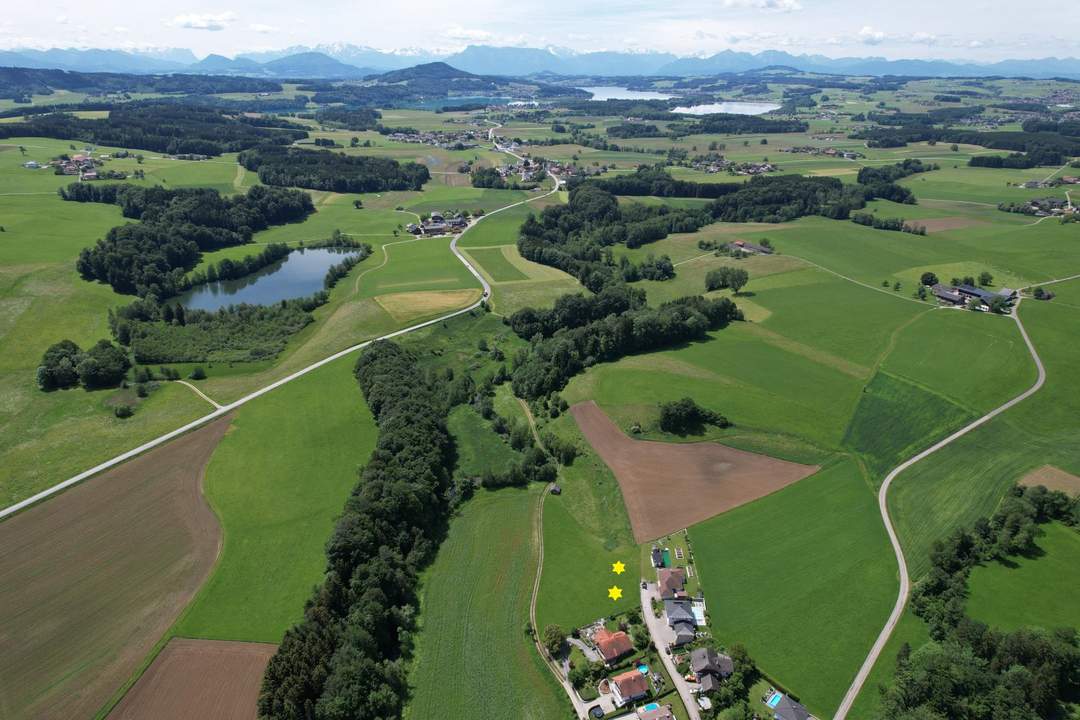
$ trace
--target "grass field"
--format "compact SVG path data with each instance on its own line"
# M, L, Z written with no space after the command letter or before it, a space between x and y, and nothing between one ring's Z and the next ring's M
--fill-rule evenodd
M320 580L325 562L323 548L338 515L374 445L377 430L351 372L355 356L341 359L254 401L238 410L232 428L214 454L207 473L206 494L221 522L224 534L223 552L214 572L173 632L179 636L279 643L285 630L300 619L312 586Z
M1049 629L1061 627L1080 627L1080 604L1068 601L1074 594L1080 578L1080 531L1057 523L1042 526L1042 533L1036 542L1037 550L1029 556L1013 557L1004 562L996 561L975 568L971 574L968 586L967 614L974 619L1006 631L1028 626L1037 626Z
M689 529L714 633L723 643L743 642L764 672L785 685L818 717L828 717L839 703L895 598L897 583L887 539L876 510L874 493L854 462L844 459L781 491Z
M543 720L564 716L569 710L568 701L539 657L525 631L533 576L536 568L536 549L532 540L535 507L541 487L536 484L528 489L507 489L479 493L467 502L452 522L434 563L424 574L421 595L421 624L409 680L413 692L404 717L415 720L437 717L533 718Z
M528 276L512 264L505 255L503 247L493 247L491 248L475 248L468 251L469 256L476 260L486 274L496 282L505 282L528 279Z
M448 417L447 424L454 439L457 453L457 462L455 468L455 477L479 477L487 470L499 473L507 471L512 465L520 459L520 453L512 449L506 441L492 429L490 423L486 420L471 406L462 405L455 408Z
M637 606L638 554L621 494L613 474L588 445L571 416L566 414L545 424L545 430L574 442L580 453L571 465L560 469L561 495L548 497L544 510L545 563L537 604L537 625L542 628L551 623L570 629ZM619 601L609 600L606 590L615 584L624 590L624 597ZM626 563L627 573L617 576L612 573L611 566L616 560Z

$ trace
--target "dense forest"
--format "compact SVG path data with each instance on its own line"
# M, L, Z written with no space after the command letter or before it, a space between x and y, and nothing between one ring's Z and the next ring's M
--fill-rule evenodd
M712 221L707 211L635 204L620 206L613 195L595 184L585 183L571 190L568 204L545 208L538 217L530 215L519 230L518 249L524 258L558 268L576 277L588 289L598 292L609 284L632 280L633 264L616 265L608 247L620 243L633 248L661 239L674 232L693 232Z
M605 130L608 136L621 139L651 137L660 137L666 135L655 124L643 123L623 123L616 125L610 126Z
M911 598L912 611L928 623L932 640L913 651L906 643L898 653L896 677L892 685L882 689L882 716L887 720L934 720L953 717L968 720L1030 720L1062 717L1062 701L1073 702L1080 694L1080 638L1075 628L1026 628L1004 633L965 616L967 582L971 569L978 564L1034 551L1041 523L1057 521L1080 526L1080 500L1044 487L1016 487L1005 497L996 513L933 544L930 574L916 585Z
M419 190L431 177L426 166L413 162L400 163L394 159L368 156L351 156L327 150L309 150L292 147L288 148L272 145L262 145L240 153L238 160L246 169L257 172L262 183L270 185L288 186L345 193L384 192L398 190Z
M444 532L450 507L445 498L451 487L452 441L445 425L446 409L419 370L415 356L392 342L375 342L362 353L356 365L356 377L379 428L379 439L327 543L327 573L305 608L303 620L288 631L267 668L258 706L259 717L288 720L400 717L409 690L406 676L418 606L417 595L418 571L431 560Z
M90 144L141 149L170 154L196 154L214 156L229 152L237 152L261 143L288 144L308 136L305 130L261 127L234 117L220 109L179 103L130 103L116 106L107 118L85 119L62 113L33 115L23 122L0 124L0 137L37 136L76 140Z
M378 125L382 115L379 111L367 108L352 109L341 107L326 107L318 110L314 115L314 119L319 123L352 131L359 131L374 130Z
M654 165L641 165L632 173L613 175L609 177L593 179L573 178L568 181L571 188L585 182L595 185L614 195L629 196L683 197L712 199L735 192L743 187L743 182L717 183L708 182L704 183L674 179L661 163Z
M49 69L2 67L0 71L0 98L9 98L21 102L29 102L31 95L50 95L59 90L89 94L172 93L195 94L276 92L282 89L279 83L270 80L241 77L173 74L163 75L140 75L121 73L91 73Z
M297 190L256 186L243 195L226 197L211 189L171 189L120 184L73 183L58 191L65 200L117 204L125 217L142 221L114 227L93 246L82 249L75 266L83 278L108 283L118 292L167 298L188 287L185 273L196 265L202 252L249 242L253 233L271 226L302 220L315 209L309 195Z
M940 128L929 126L903 126L899 127L871 128L854 133L852 137L866 140L869 147L900 147L912 142L939 142L977 145L988 148L1029 154L1032 158L1029 166L1062 164L1066 157L1080 155L1080 138L1057 131L1017 132ZM973 159L976 166L982 161L980 155Z

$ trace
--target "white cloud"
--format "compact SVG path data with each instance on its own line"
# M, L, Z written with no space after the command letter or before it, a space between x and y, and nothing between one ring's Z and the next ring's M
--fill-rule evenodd
M186 29L212 31L219 31L223 30L236 21L237 17L234 12L229 11L221 13L185 14L176 16L166 24L174 27Z
M261 34L268 34L278 32L278 28L274 26L265 24L257 23L249 26L250 29L255 32Z
M876 30L870 26L865 26L858 32L858 37L861 42L868 45L876 45L880 44L886 39L886 35L884 32Z
M749 8L769 10L774 10L780 12L788 12L801 10L802 6L799 0L722 0L721 5L726 8Z
M112 28L113 33L124 34L130 32L130 29L124 26L117 25Z
M64 25L68 24L69 20L68 15L60 15L55 18L54 22L57 24Z

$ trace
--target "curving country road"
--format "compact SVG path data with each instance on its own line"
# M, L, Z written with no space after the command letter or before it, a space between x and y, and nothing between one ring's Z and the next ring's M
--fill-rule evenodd
M1046 374L1044 366L1019 316L1019 309L1022 299L1018 299L1012 315L1037 369L1038 375L1035 383L1027 390L935 444L912 457L892 470L886 477L879 490L878 497L879 509L898 564L900 587L896 602L890 615L834 716L834 720L844 720L862 689L869 675L903 614L910 591L910 578L904 553L888 511L887 494L894 479L910 467L976 429L1036 393L1045 384ZM1049 282L1060 282L1067 278Z
M74 485L216 419L269 392L338 359L360 350L377 341L395 338L458 316L474 310L490 298L491 288L480 272L457 248L458 240L474 226L485 219L502 211L547 197L558 192L562 181L552 175L556 186L547 193L498 208L470 222L466 229L452 239L449 248L483 287L481 299L456 311L351 346L290 374L231 403L219 406L210 413L99 464L21 501L0 510L0 520L12 515ZM499 147L496 142L496 149L517 157L512 153Z

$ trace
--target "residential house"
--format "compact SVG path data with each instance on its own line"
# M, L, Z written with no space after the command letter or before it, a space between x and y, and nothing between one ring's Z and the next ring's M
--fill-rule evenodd
M693 641L696 637L696 620L689 600L664 600L665 615L669 625L675 633L674 645L679 646Z
M690 668L697 677L703 693L711 693L719 689L720 683L734 672L734 662L729 656L716 652L710 648L698 648L690 652Z
M772 248L742 240L736 240L733 244L737 247L745 252L760 254L773 254L773 249Z
M620 659L633 652L634 648L631 639L627 633L622 631L611 632L602 627L592 636L598 652L606 665L610 666L616 663Z
M449 226L444 222L431 222L424 224L422 229L424 234L431 235L439 235L444 234L449 231Z
M462 215L457 215L446 222L450 228L455 229L462 229L468 226L468 222Z
M658 577L658 588L662 599L667 600L686 597L686 593L684 589L686 580L686 570L683 568L660 568L657 573Z
M654 568L662 568L664 565L663 555L662 550L658 547L654 546L651 551L651 563Z
M616 707L621 707L629 703L645 698L649 691L649 682L647 676L636 669L632 669L611 678L609 685Z
M808 720L813 717L804 706L786 695L781 695L780 700L774 705L770 705L774 720Z
M991 302L997 295L996 293L970 285L963 284L956 287L956 291L965 298L972 299L978 299L985 305L989 306Z
M637 712L637 716L639 720L676 720L671 705L664 705L651 709L639 708Z

